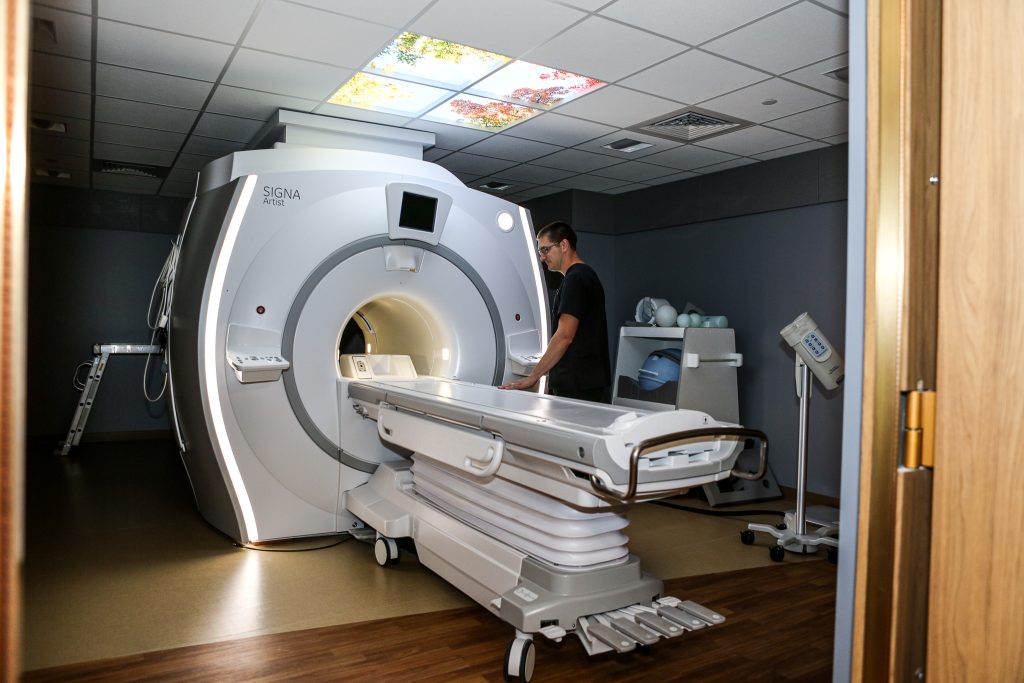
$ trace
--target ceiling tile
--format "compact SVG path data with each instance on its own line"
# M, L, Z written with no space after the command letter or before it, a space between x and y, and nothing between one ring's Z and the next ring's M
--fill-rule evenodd
M698 168L697 172L705 175L734 168L749 165L757 162L753 159L745 158L738 158L727 161Z
M467 185L467 186L474 182L477 178L483 177L482 175L475 173L453 172L451 173L461 182Z
M726 95L703 102L701 108L717 112L756 123L761 123L824 105L836 101L835 97L777 78L772 78ZM762 102L776 100L776 104L766 105Z
M608 7L601 9L600 14L694 45L698 44L739 27L793 2L793 0L687 0L683 9L678 0L619 0Z
M242 48L238 51L221 82L229 85L309 99L324 100L333 93L355 73L351 70Z
M615 81L684 50L685 46L661 37L596 16L592 16L530 53L526 58L531 62L560 68L583 75L608 81Z
M46 136L32 135L30 141L30 157L35 158L57 156L89 157L89 140L60 138L52 136Z
M452 153L452 150L445 149L438 147L433 147L423 152L423 161L434 162Z
M53 40L53 36L41 31L33 31L32 49L38 51L86 60L92 60L92 20L90 16L62 11L35 4L32 8L32 19L40 19L53 23L56 41Z
M818 3L829 7L844 14L849 14L848 0L814 0Z
M33 116L31 121L32 125L30 132L33 137L40 136L51 136L60 139L69 139L89 140L91 135L91 122L87 119L81 119L69 117L61 117L57 118L45 117L37 117ZM65 124L65 132L54 132L37 128L34 125L37 120L41 122L46 121L53 121Z
M609 85L599 90L560 107L559 113L614 126L620 128L629 127L655 117L675 111L684 106L680 103L613 85Z
M630 161L591 172L595 175L626 181L640 182L667 175L673 174L674 170L667 167L648 164L638 161Z
M309 6L369 21L380 23L394 27L403 27L414 17L433 1L431 0L389 0L385 2L368 2L364 0L291 0L298 4Z
M169 2L162 0L100 0L98 16L125 22L232 44L236 43L259 0L218 0L214 3L207 0L176 0Z
M544 113L520 124L504 134L568 147L614 132L615 128L613 127L581 120L553 113Z
M212 86L209 82L188 79L102 64L96 64L96 94L125 99L200 110Z
M440 0L411 24L410 31L483 49L512 57L517 57L545 41L585 16L582 11L538 0L517 0L513 2L488 3L475 0ZM557 65L545 63L548 67Z
M236 142L203 137L201 136L191 135L182 150L185 153L199 155L219 157L244 149L244 144Z
M248 47L313 61L359 69L393 39L395 31L392 27L383 26L304 6L284 3L279 0L270 0L260 11L255 22L247 34L243 44Z
M44 113L69 116L79 118L89 119L91 115L91 98L88 94L35 86L31 91L30 105L33 113Z
M819 139L846 133L848 128L848 109L846 101L840 101L832 104L771 122L770 126L809 137Z
M108 123L96 122L94 128L96 141L114 144L121 144L136 147L144 147L177 152L185 138L184 133L179 133L126 126Z
M229 86L221 84L216 89L205 110L210 112L266 121L280 108L303 112L309 112L319 105L319 101L296 98Z
M682 102L694 104L768 78L767 74L698 50L692 50L641 72L624 80L621 84L646 92L655 93Z
M43 154L35 155L34 153L30 160L30 164L33 169L37 167L59 170L65 170L74 172L79 171L85 171L87 176L90 169L90 159L86 156L76 156L61 154Z
M176 168L182 168L196 170L201 170L204 166L218 158L215 156L206 156L188 153L183 153L177 158Z
M32 85L56 88L86 93L91 93L91 65L90 61L36 52L31 54L31 73Z
M184 133L189 131L196 118L198 111L110 98L101 96L96 98L95 109L95 121Z
M104 20L99 20L97 32L97 61L104 63L207 81L216 81L233 49L229 46L196 38L177 35Z
M651 186L639 183L634 183L610 189L603 192L606 194L622 194L639 190L646 189Z
M839 135L823 138L823 141L833 145L838 144L842 144L848 142L848 133L844 133Z
M507 199L517 203L521 203L529 200L563 191L565 188L560 188L545 186L541 186L522 191L508 196Z
M848 66L849 54L844 54L786 73L785 78L813 87L843 98L848 97L848 84L831 77L824 76L823 74L832 70Z
M31 184L42 184L69 187L73 187L88 188L90 175L88 171L82 172L71 171L72 178L52 178L33 174L30 178ZM58 170L67 170L65 169L55 169Z
M475 154L520 162L528 161L560 150L558 146L500 135L495 135L487 139L468 147L464 151Z
M735 158L733 155L692 145L683 145L645 158L645 162L652 163L682 170L689 170Z
M534 160L535 165L543 166L578 172L586 172L620 163L617 159L605 155L597 154L576 149L566 149L550 155Z
M194 131L195 135L217 138L239 142L248 143L264 124L259 121L211 113L203 113Z
M194 169L175 167L168 174L166 180L171 183L183 183L183 184L195 186L195 182L198 176L198 171Z
M92 0L43 0L43 2L33 2L33 14L36 7L47 5L59 9L82 13L88 15L92 14Z
M462 152L456 152L443 158L437 164L451 171L465 174L492 175L513 165L509 162Z
M756 159L764 160L787 156L825 147L829 147L826 143L815 141L809 141L803 143L771 151L756 155Z
M743 156L750 156L781 147L806 142L806 138L761 126L754 126L737 131L714 137L698 144L698 146L705 147Z
M576 146L577 149L608 155L625 161L639 159L681 145L681 142L674 142L663 138L646 135L632 131L621 129L612 133ZM604 146L623 139L635 140L652 146L633 152L625 152L604 147Z
M411 121L410 117L358 108L338 105L330 103L323 103L314 108L314 113L358 120L388 125L401 126Z
M558 181L552 184L560 187L601 192L623 184L621 180L607 178L590 175L577 175L566 179Z
M457 150L474 143L490 137L492 133L473 129L450 125L418 119L410 122L404 126L410 129L435 133L436 145L448 149Z
M168 167L173 163L175 155L173 151L133 147L114 144L96 142L93 147L93 158Z
M757 65L773 73L780 74L847 51L848 21L835 13L813 4L803 2L788 8L702 46L706 50L729 57L748 64Z
M686 172L676 173L671 175L649 180L645 184L652 185L658 185L685 180L699 176L701 174L693 172L687 171Z
M521 164L501 171L494 175L500 179L523 183L547 183L573 176L575 171L568 171L526 164Z

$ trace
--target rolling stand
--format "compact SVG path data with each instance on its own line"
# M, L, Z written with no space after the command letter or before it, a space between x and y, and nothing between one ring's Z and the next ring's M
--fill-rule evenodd
M839 528L837 512L829 508L816 509L815 520L808 519L805 497L806 491L807 447L809 408L811 385L809 368L800 355L796 355L797 390L800 400L796 490L797 494L796 509L785 516L785 523L781 529L768 524L752 523L741 534L741 541L747 545L753 544L756 532L768 533L776 539L776 544L768 548L771 559L778 562L784 559L785 551L803 554L814 554L821 545L828 546L828 559L833 563L837 561ZM808 532L808 524L814 524L819 527L813 532Z

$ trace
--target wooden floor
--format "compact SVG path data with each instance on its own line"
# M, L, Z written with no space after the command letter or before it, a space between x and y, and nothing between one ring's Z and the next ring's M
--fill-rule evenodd
M602 655L588 659L575 636L556 644L538 636L535 681L648 681L734 682L831 681L836 567L824 561L811 561L670 580L666 582L666 594L700 602L728 617L723 625L688 634L627 655ZM135 681L140 680L199 681L437 681L501 681L504 652L512 629L482 608L471 607L396 618L298 631L148 653L34 671L24 675L24 681Z

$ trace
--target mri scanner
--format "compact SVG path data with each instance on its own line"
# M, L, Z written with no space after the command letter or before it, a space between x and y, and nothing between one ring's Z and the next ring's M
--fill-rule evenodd
M620 652L723 622L724 616L695 603L662 595L662 582L644 572L628 548L626 507L633 502L667 497L735 474L754 479L759 473L732 472L739 452L757 440L763 472L768 439L761 433L690 410L652 412L500 389L495 386L528 373L544 349L551 327L530 217L525 209L466 186L444 168L422 160L422 149L434 142L428 133L280 112L261 137L274 147L233 153L206 166L184 222L172 290L168 344L173 422L199 510L212 525L241 544L345 533L373 541L375 558L383 567L398 560L399 539L413 539L418 560L515 628L506 656L505 676L529 681L533 671L535 634L557 640L574 633L589 653Z

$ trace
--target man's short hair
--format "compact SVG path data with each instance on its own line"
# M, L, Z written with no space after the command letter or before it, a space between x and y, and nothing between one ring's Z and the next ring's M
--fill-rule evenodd
M546 225L538 231L537 236L538 239L545 235L554 244L558 244L564 239L568 241L573 250L576 250L577 244L577 235L571 226L567 223L563 221L556 221Z

